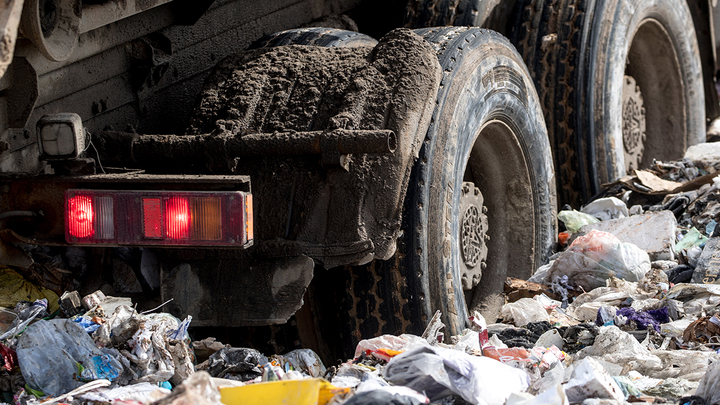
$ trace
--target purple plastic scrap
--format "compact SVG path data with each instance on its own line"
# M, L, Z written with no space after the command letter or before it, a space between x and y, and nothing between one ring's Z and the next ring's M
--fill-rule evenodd
M670 322L669 315L669 309L666 307L654 310L642 311L638 312L632 307L619 308L615 315L626 317L629 320L635 321L638 330L646 330L649 324L654 328L656 332L660 332L660 324L666 323Z

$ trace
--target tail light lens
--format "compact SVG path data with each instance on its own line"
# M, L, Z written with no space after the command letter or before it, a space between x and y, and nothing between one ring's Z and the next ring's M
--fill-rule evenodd
M252 194L244 192L192 192L146 191L69 190L65 194L65 234L67 243L92 244L194 246L246 246L252 242Z

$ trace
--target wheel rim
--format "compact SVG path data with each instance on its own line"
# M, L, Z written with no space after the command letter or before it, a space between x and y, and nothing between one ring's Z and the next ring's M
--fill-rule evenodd
M461 280L464 290L470 290L479 284L483 271L487 266L487 243L490 237L487 233L488 227L487 209L484 205L484 199L480 190L472 182L463 182L460 200L460 234L459 238L461 258L460 262Z
M653 159L672 160L682 156L687 146L686 136L687 126L686 116L687 102L684 95L682 75L675 48L669 35L663 26L656 19L647 19L640 24L635 32L627 55L622 103L623 144L626 159L624 167L628 173L633 169L651 166Z
M531 224L535 217L535 204L532 192L532 183L531 172L526 159L525 152L516 137L517 130L499 117L490 121L482 128L475 141L466 162L463 181L475 185L484 198L482 210L486 213L487 225L482 224L478 233L483 235L486 246L486 265L478 284L473 285L471 290L464 282L465 297L467 306L470 311L479 310L484 316L496 317L502 303L501 295L506 277L515 273L532 267L534 254L532 246L536 235Z

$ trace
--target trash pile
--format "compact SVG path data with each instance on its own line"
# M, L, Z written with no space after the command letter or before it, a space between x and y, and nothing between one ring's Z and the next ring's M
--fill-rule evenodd
M188 335L191 317L181 320L165 313L137 312L130 298L109 297L99 291L81 298L74 284L56 273L53 288L69 291L61 295L35 285L10 267L0 267L0 382L1 402L16 404L239 404L398 404L500 404L513 405L568 404L677 403L683 405L720 405L720 209L719 153L709 155L706 146L675 162L656 162L649 170L640 170L605 187L605 193L578 211L566 206L561 212L560 251L528 280L507 279L506 302L494 324L475 311L462 334L445 339L440 314L436 312L423 335L385 335L359 341L353 359L328 368L310 348L267 356L252 348L232 347L212 338L194 341Z

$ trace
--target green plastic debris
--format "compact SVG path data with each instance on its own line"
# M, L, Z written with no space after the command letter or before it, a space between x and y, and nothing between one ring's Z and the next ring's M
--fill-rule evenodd
M566 229L572 233L576 232L583 226L589 224L600 222L598 219L590 215L574 210L571 211L567 210L558 213L558 217L565 225Z
M680 252L683 250L690 249L696 246L701 246L707 242L708 238L701 233L694 227L689 231L688 231L681 241L677 242L675 246L675 251Z

